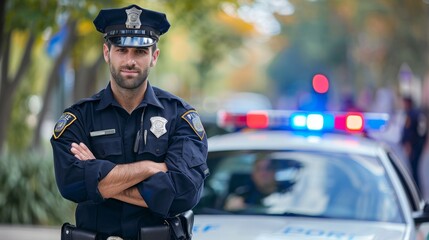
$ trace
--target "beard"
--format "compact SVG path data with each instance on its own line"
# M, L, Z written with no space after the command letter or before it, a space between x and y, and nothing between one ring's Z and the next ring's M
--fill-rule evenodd
M128 89L131 90L139 88L147 79L149 74L149 67L146 68L142 71L139 69L135 67L129 66L122 66L117 69L112 65L110 61L109 62L109 67L111 74L112 77L115 81L118 86L124 89ZM131 70L139 72L137 76L132 78L128 78L121 76L120 71L122 69L123 69Z

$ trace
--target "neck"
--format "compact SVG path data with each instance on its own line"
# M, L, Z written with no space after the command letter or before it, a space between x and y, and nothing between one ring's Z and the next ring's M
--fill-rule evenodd
M135 89L129 89L121 88L114 83L114 81L111 81L111 86L113 94L114 97L121 106L130 114L134 111L141 102L143 100L147 87L147 81L144 82L139 88Z

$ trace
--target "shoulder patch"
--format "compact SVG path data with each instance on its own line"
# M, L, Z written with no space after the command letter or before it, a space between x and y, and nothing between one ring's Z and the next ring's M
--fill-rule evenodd
M69 112L64 112L59 119L56 124L54 128L54 132L53 135L55 139L58 139L62 134L68 126L70 126L77 118L75 115Z
M205 132L203 125L200 118L198 114L195 110L190 110L183 114L182 117L190 126L194 131L200 138L201 140L204 138Z

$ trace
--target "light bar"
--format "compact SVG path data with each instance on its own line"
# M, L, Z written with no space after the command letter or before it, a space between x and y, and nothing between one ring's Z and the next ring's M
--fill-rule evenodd
M220 112L218 115L218 124L220 127L236 129L248 128L255 129L287 129L299 131L328 131L363 132L367 130L374 130L378 131L383 129L386 125L388 120L388 115L381 113L369 113L347 112L314 112L296 111L274 110L268 110L266 111L253 111L242 113Z

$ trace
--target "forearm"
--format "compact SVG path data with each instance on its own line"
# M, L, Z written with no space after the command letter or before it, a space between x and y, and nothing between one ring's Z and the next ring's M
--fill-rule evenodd
M135 205L147 208L148 207L146 203L142 197L141 196L137 188L136 187L132 187L128 189L127 189L112 197L113 198L121 201L124 202Z
M111 198L118 195L122 192L126 190L140 182L146 179L159 172L165 172L168 170L165 163L159 163L147 160L148 161L140 161L132 163L126 164L120 164L115 166L98 184L98 190L103 198ZM71 151L78 160L84 161L88 160L95 159L95 157L90 149L86 145L82 143L78 144L73 142L71 146Z
M105 198L111 198L120 194L124 191L130 188L140 182L143 181L158 172L162 170L158 167L157 163L150 161L140 161L135 163L125 164L121 164L117 165L108 173L106 177L99 182L98 187L100 194Z

